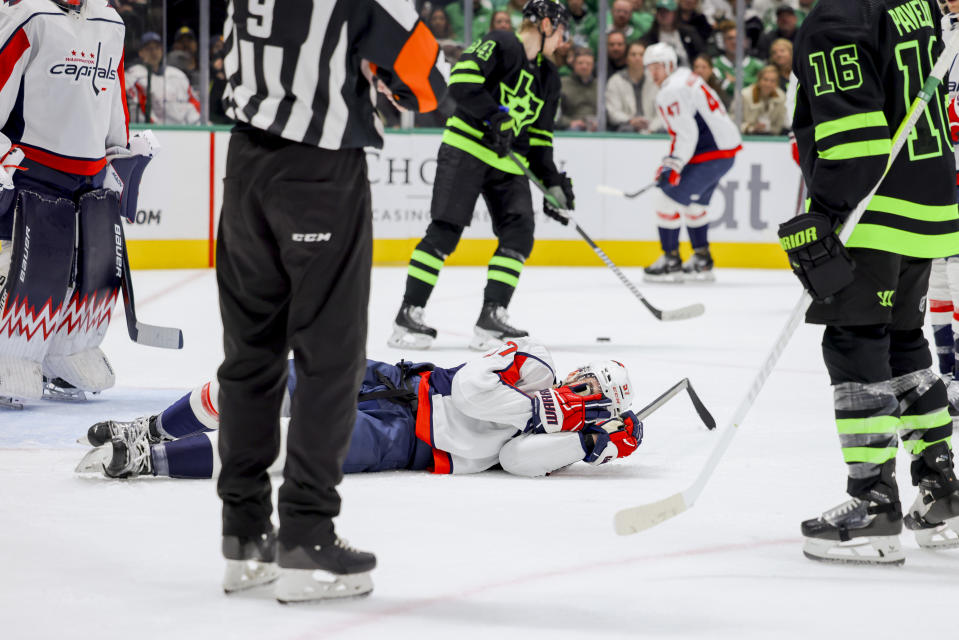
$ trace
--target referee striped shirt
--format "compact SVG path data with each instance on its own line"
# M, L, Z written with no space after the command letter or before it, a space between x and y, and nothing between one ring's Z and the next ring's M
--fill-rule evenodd
M287 139L329 149L383 147L382 128L374 111L376 93L370 79L373 73L388 87L395 101L402 107L421 112L433 111L445 93L449 67L434 37L418 17L410 0L230 0L224 32L226 51L224 65L228 83L223 97L226 114L234 120Z

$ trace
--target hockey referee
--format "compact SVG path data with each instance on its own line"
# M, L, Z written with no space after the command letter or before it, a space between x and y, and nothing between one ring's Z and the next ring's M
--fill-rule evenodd
M224 360L218 371L221 430L218 493L223 502L223 552L228 564L223 588L228 592L270 582L279 575L275 596L282 602L360 595L373 590L369 575L376 562L372 554L355 550L336 536L332 520L341 508L337 491L356 413L356 398L364 371L372 244L372 210L364 147L383 147L381 129L374 113L375 83L400 106L428 113L445 94L449 69L433 36L417 16L411 3L386 0L301 0L297 2L229 1L225 32L226 114L236 122L229 145L217 245L217 278L224 335ZM278 495L279 532L274 534L270 480L266 470L279 454L281 401L287 384L287 357L293 349L297 392L292 400L284 479ZM332 582L315 579L317 569L333 574Z

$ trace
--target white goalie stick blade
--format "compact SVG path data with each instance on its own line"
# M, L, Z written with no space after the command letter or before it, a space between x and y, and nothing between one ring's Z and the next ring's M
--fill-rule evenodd
M318 570L284 569L275 586L275 597L281 604L314 602L323 600L349 598L367 595L372 592L373 588L370 572L351 574L335 574Z
M104 466L112 459L112 444L109 443L92 449L86 453L77 465L75 469L75 473L82 474L101 473Z
M280 571L275 562L263 562L256 560L227 560L222 586L225 594L230 594L273 583L280 576Z
M614 519L615 532L619 535L630 535L653 527L687 510L688 506L681 492L667 498L648 504L624 509L616 513Z
M703 315L705 311L704 305L700 303L694 303L694 304L672 310L662 310L657 318L664 321L669 321L689 319Z
M596 186L596 191L603 194L615 196L620 197L626 197L626 193L619 189L606 185L600 184Z

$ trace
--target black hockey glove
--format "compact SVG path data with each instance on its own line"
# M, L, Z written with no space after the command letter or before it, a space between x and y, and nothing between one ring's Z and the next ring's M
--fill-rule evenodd
M814 299L821 302L827 300L852 282L855 263L835 233L835 226L830 218L824 214L811 212L796 216L780 225L778 232L781 245L786 252L792 269L804 287Z
M498 111L488 118L489 131L487 137L491 148L500 157L505 157L512 146L515 136L513 125L513 119L504 111Z
M551 203L550 198L544 196L543 208L546 215L565 226L569 224L569 217L563 212L567 210L574 210L575 204L575 198L571 179L564 173L558 174L558 182L552 186L548 187L547 191L560 207L557 208Z

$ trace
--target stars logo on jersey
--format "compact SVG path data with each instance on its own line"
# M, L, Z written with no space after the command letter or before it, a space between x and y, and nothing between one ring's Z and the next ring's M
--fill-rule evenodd
M533 76L528 71L522 70L515 86L511 88L502 83L500 85L500 103L508 109L508 113L513 119L513 129L515 134L519 136L523 128L535 122L538 118L544 102L531 91Z
M96 95L108 89L105 82L116 80L117 76L117 71L114 65L112 56L107 60L105 65L101 65L101 57L102 43L97 42L96 52L79 49L71 49L69 53L64 56L64 61L53 65L49 70L50 76L64 76L69 77L76 82L90 78L91 87Z

